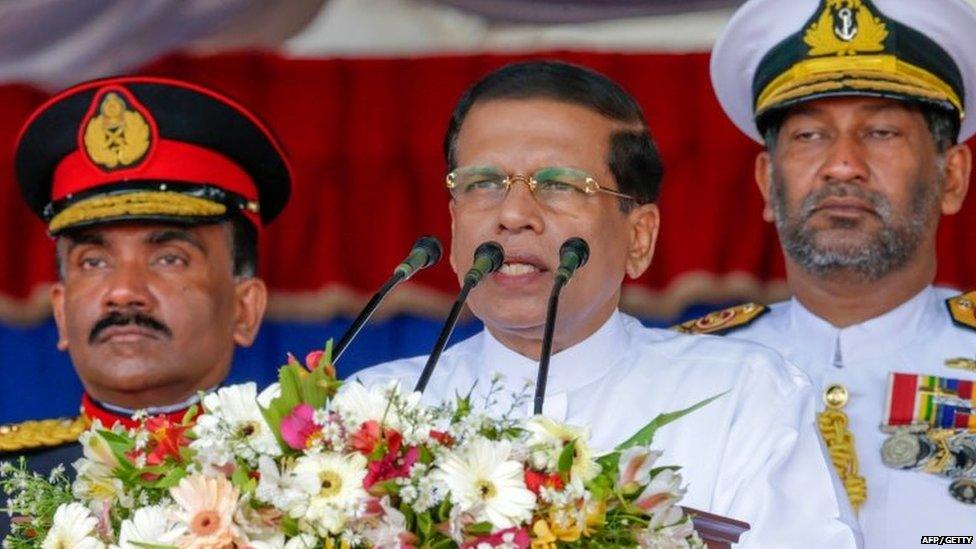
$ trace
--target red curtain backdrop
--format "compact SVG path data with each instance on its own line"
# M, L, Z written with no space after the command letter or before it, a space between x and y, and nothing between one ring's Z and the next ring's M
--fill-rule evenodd
M282 138L295 170L293 198L282 217L263 234L261 271L274 293L272 312L284 317L322 317L351 310L381 283L419 234L433 234L448 242L449 230L441 142L451 108L462 91L484 73L525 56L477 55L387 59L287 59L267 53L243 53L200 57L176 56L159 61L142 72L195 81L225 93L259 113ZM674 314L675 308L692 302L746 298L770 298L782 295L782 257L774 230L761 220L761 199L753 184L753 158L760 148L734 129L713 97L706 54L607 54L558 52L534 57L559 58L589 66L620 82L642 104L667 170L662 198L663 226L653 265L641 279L630 285L624 301L636 312ZM28 321L46 312L46 298L41 290L55 278L52 245L42 226L22 204L14 181L10 152L0 155L0 253L4 259L0 274L0 320ZM966 253L974 241L970 220L976 208L971 198L961 214L943 221L940 234L940 282L959 287L976 286L976 256ZM27 115L48 96L24 85L0 85L0 150L12 152L16 134ZM439 307L456 288L456 280L445 262L419 276L398 304L404 308Z

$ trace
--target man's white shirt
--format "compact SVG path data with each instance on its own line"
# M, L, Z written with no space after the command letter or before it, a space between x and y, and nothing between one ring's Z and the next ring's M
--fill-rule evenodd
M945 302L960 292L928 286L923 292L886 314L840 330L807 310L796 299L773 305L770 311L747 326L728 333L729 338L740 338L761 343L776 350L807 373L819 393L832 383L844 384L850 396L845 408L855 440L860 469L867 482L867 500L857 512L866 547L870 549L916 547L925 535L976 535L976 507L956 501L948 493L949 479L928 473L889 469L881 461L881 447L887 435L881 431L889 372L914 373L973 380L974 373L946 367L943 361L955 357L976 358L976 330L954 325ZM818 399L818 409L825 407Z
M688 489L683 505L749 522L752 528L742 539L744 547L857 547L859 539L846 502L817 437L814 422L814 391L805 376L775 353L760 346L709 336L692 336L644 327L635 319L617 312L595 333L578 344L552 356L543 413L552 419L592 428L591 445L598 450L610 450L659 414L683 409L723 392L723 397L657 431L652 447L665 451L658 463L679 465ZM473 390L475 401L490 387L493 375L503 375L505 396L535 382L538 362L511 351L485 330L451 347L442 355L425 391L424 401L435 404ZM397 379L405 389L412 389L425 363L426 356L385 363L360 372L355 376L369 386ZM532 414L531 397L525 404L522 415ZM503 398L496 409L505 410L512 402Z

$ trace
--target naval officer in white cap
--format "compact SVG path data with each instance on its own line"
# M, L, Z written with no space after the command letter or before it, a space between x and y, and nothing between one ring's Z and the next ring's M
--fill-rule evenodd
M818 427L856 511L868 548L916 547L928 536L970 536L976 534L976 400L973 387L976 346L976 295L932 286L937 268L936 233L940 217L959 212L970 182L971 152L962 141L976 133L976 117L964 115L976 104L976 12L962 0L749 0L737 11L714 48L711 64L712 81L724 110L741 130L766 146L756 160L756 181L765 201L764 218L776 225L785 254L787 278L793 299L767 307L750 303L680 325L681 331L721 333L770 345L805 370L824 396ZM955 253L968 253L962 241Z

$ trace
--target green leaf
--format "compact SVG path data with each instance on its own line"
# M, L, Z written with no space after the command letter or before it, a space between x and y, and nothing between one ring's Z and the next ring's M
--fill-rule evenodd
M683 410L662 414L656 417L627 440L616 447L617 451L636 446L650 446L654 435L658 429L684 416L701 408L720 397L725 395L727 391L702 401Z
M479 536L488 535L492 533L493 527L490 522L479 522L470 525L465 528L465 532L472 535Z
M558 458L557 464L558 472L564 474L569 473L572 467L576 450L576 445L575 441L569 441L563 448Z
M178 549L178 547L173 545L157 544L148 543L142 542L130 542L129 543L134 546L146 549Z
M417 515L417 522L418 530L420 531L424 538L430 537L433 529L433 522L430 514L425 512L421 514Z

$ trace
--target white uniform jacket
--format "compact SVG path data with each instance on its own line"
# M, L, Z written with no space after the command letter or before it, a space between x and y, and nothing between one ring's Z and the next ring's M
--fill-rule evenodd
M970 380L976 379L974 372L946 367L945 360L956 357L976 358L976 330L953 323L945 301L960 292L941 288L928 287L918 295L886 314L840 330L808 311L796 299L771 306L771 310L748 325L728 333L728 338L741 338L761 343L775 349L807 373L819 393L834 382L844 385L850 394L844 410L849 416L851 430L854 435L860 471L867 481L867 498L857 514L867 549L917 547L923 536L939 535L956 536L976 534L976 506L956 501L948 493L949 479L928 473L890 469L883 464L881 457L882 444L888 435L881 430L889 372L915 373ZM818 411L824 408L823 402L817 398Z

